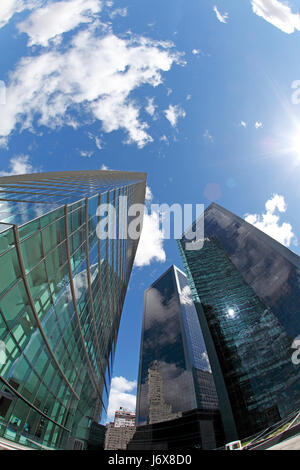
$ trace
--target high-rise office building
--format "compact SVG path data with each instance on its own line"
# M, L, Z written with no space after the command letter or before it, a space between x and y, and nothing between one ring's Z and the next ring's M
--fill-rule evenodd
M145 292L141 343L137 401L137 426L152 425L182 418L185 412L198 409L204 412L206 423L206 433L210 435L210 439L206 438L206 443L212 447L216 447L215 430L215 422L218 411L218 399L207 353L197 315L185 274L173 265L156 281ZM209 425L206 419L211 412ZM203 443L199 442L200 448Z
M300 407L300 367L293 364L291 347L293 340L300 332L300 258L282 245L242 219L214 203L204 212L204 236L196 231L203 226L198 220L184 235L179 243L193 298L198 314L218 393L220 410L222 415L227 440L249 436L275 423ZM192 238L192 233L196 234L200 249L192 249L185 243Z
M0 366L0 436L22 443L30 444L37 442L47 447L61 448L84 447L88 439L91 422L97 423L107 402L118 329L125 295L138 242L126 236L129 222L127 207L134 203L144 203L146 174L111 171L75 171L14 176L0 178L0 343L2 347ZM103 233L109 233L107 237L100 236L97 229L100 222L104 223ZM99 212L99 207L108 209Z

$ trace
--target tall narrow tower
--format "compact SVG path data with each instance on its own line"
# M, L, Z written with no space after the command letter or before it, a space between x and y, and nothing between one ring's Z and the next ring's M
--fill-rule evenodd
M159 424L182 418L183 423L185 414L193 410L195 411L195 428L200 429L198 446L205 448L211 448L216 447L218 438L215 434L215 426L218 414L218 400L213 377L196 310L194 306L190 291L185 274L173 265L156 281L145 291L140 357L137 402L137 426L154 425L159 429ZM186 428L182 427L182 432L190 434L192 429L190 425ZM202 412L203 423L198 422L198 418ZM175 424L170 423L165 429L171 429ZM183 434L182 441L183 446L186 438ZM168 435L164 435L165 440L168 441Z
M56 173L41 173L0 178L0 343L5 350L0 365L0 436L29 444L33 441L48 447L60 448L85 446L92 421L97 422L107 403L113 360L123 303L138 242L126 237L129 220L127 209L133 203L144 203L146 174L111 171L75 171ZM105 211L107 215L107 238L99 236L98 226Z

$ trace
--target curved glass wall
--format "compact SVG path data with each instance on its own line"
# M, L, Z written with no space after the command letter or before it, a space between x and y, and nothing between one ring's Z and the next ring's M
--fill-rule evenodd
M32 175L0 178L1 191L11 191L8 199L22 198L22 213L15 212L19 206L7 201L6 214L0 227L0 343L4 351L0 358L0 436L30 445L36 442L51 448L73 448L75 439L85 444L88 438L91 423L99 420L101 412L107 401L111 376L111 355L115 347L122 307L138 241L119 238L119 230L115 239L98 239L96 229L99 219L95 212L100 203L111 203L116 209L117 218L108 223L119 225L122 221L127 227L128 221L127 213L118 210L119 196L128 196L128 205L134 202L143 203L145 190L145 174L93 171ZM41 192L51 191L52 197L38 198L36 204L31 196ZM33 192L26 202L24 193ZM26 222L18 226L21 219ZM8 220L14 225L7 225Z

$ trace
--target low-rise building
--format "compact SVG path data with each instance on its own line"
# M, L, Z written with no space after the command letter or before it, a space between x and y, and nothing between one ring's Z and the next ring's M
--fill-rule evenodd
M136 430L135 423L135 414L121 407L115 414L114 422L108 423L106 426L105 446L105 450L126 450L127 445L134 435Z

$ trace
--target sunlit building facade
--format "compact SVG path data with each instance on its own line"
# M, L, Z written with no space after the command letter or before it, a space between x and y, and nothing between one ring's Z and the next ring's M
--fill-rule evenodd
M0 436L29 445L40 445L51 448L85 448L91 424L99 421L102 411L106 409L119 324L125 295L139 239L129 239L126 235L130 220L124 200L128 206L133 203L144 203L146 174L111 171L75 171L56 173L42 173L0 178L0 343L3 349L0 360ZM112 237L100 238L97 228L101 218L97 208L104 204L109 204L107 215L108 232L116 234Z
M178 267L172 266L156 281L145 292L141 343L137 401L137 426L150 425L156 425L160 423L170 422L169 428L180 418L192 410L200 410L205 414L206 428L206 444L212 448L216 447L216 418L218 414L218 399L207 353L196 310L194 306L186 276ZM199 435L199 448L203 444ZM164 439L168 441L168 436L164 434ZM182 435L182 445L186 438Z
M300 407L300 368L292 362L291 344L300 331L300 258L288 249L253 226L216 204L212 204L204 213L204 238L198 231L195 223L180 240L179 245L205 341L218 393L220 408L227 440L249 436L279 421ZM187 249L186 241L191 239L192 232L196 234L199 241L199 249Z
M129 411L121 407L115 413L114 422L111 422L106 425L105 446L105 450L126 450L128 444L134 435L135 431L135 413Z
M122 427L135 426L135 413L132 412L123 408L124 407L120 407L120 409L115 412L114 425L116 427Z

